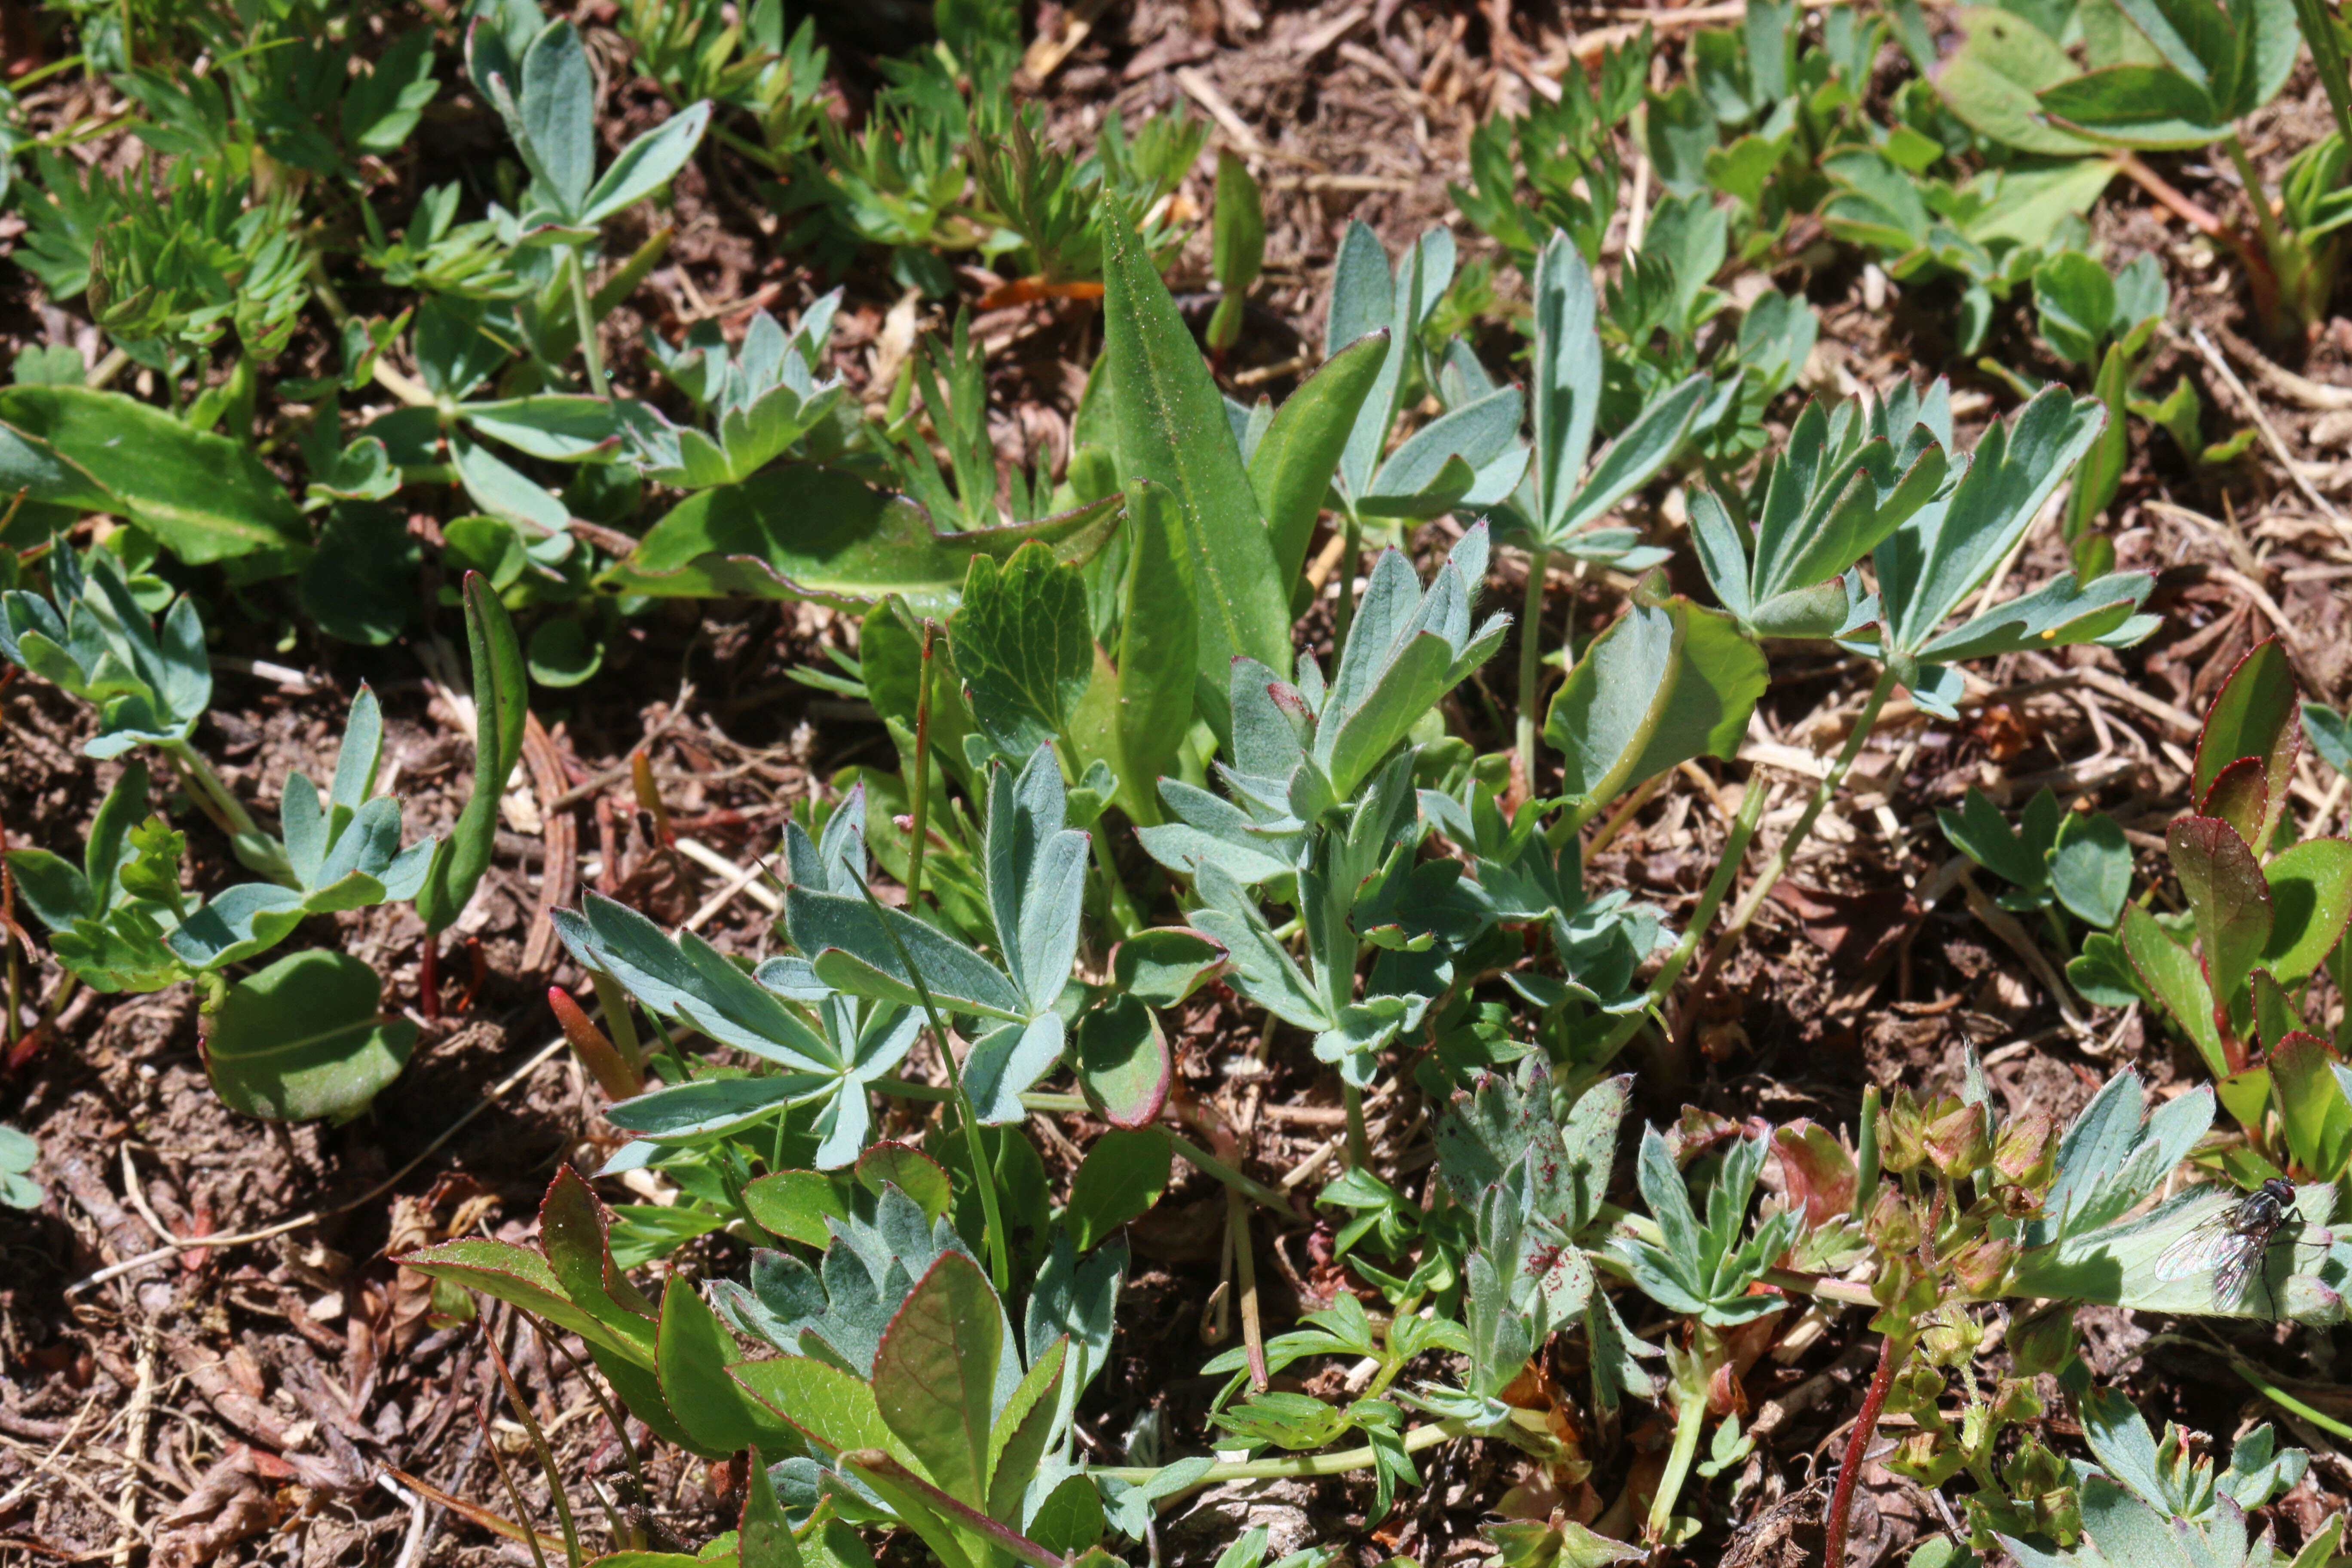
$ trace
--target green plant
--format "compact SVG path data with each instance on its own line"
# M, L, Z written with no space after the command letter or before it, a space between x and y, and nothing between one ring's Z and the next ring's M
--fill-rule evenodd
M2013 912L2041 914L2062 954L2071 946L2060 910L2105 933L2116 929L2130 889L2131 854L2122 827L2104 812L2062 811L2054 793L2045 787L2029 800L2013 829L1984 792L1970 786L1959 809L1938 808L1937 820L1946 839L1978 865L2011 883L2014 890L2000 896L1999 908ZM2084 999L2104 1005L2126 1005L2140 994L2126 973L2118 973L2112 938L2086 937L2083 953L2068 962L2068 976Z
M2352 1101L2347 1101L2340 1026L2334 1049L2308 1028L2301 1011L2323 970L2340 986L2348 970L2345 932L2352 919L2352 843L2325 837L2294 842L2287 784L2302 742L2302 721L2284 648L2273 639L2250 651L2216 692L2199 742L2189 811L2167 826L2167 856L2188 907L2186 917L2159 915L2138 902L2124 910L2118 943L2139 985L2187 1035L2211 1073L2221 1102L2245 1131L2246 1144L2223 1155L2224 1168L2243 1181L2286 1172L2332 1181L2352 1166Z
M44 1199L43 1188L30 1176L40 1157L40 1148L34 1139L14 1127L0 1123L0 1204L16 1209L36 1209Z
M528 713L521 654L510 617L479 574L467 573L463 586L475 719L474 772L469 796L448 837L436 844L413 896L425 930L418 973L419 1008L427 1018L439 1016L438 962L439 937L464 910L489 865L494 849L500 798L521 754Z

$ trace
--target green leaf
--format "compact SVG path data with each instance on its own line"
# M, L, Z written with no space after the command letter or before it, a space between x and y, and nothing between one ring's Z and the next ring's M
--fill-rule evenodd
M2069 812L2062 821L2049 865L2051 886L2062 904L2078 918L2101 928L2113 928L2129 894L2132 863L2131 850L2120 825L2105 813Z
M990 557L976 557L970 565L961 605L948 624L954 662L976 721L1003 755L1024 760L1064 733L1088 680L1094 654L1083 581L1076 568L1060 565L1042 542L1019 549L1002 568Z
M2300 709L2304 729L2318 755L2339 773L2352 777L2352 724L2345 717L2317 702L2305 701Z
M793 1430L726 1373L728 1367L744 1359L738 1344L688 1278L674 1277L664 1293L656 1348L656 1368L665 1401L674 1417L698 1445L729 1454L751 1447L793 1447L797 1440Z
M1590 807L1605 803L1633 784L1699 754L1727 756L1736 749L1769 679L1764 656L1727 615L1696 606L1679 595L1662 602L1645 593L1594 642L1550 704L1545 738L1563 754L1562 793Z
M194 431L168 413L121 394L68 386L19 385L0 389L0 493L26 489L29 500L120 516L150 532L181 560L195 565L269 552L287 563L309 541L300 515L281 484L247 447L226 438Z
M1147 479L1168 487L1192 560L1198 616L1197 668L1200 705L1223 727L1229 666L1237 654L1276 666L1286 663L1289 626L1287 585L1279 576L1257 502L1216 387L1167 289L1112 197L1105 197L1105 306L1103 354L1123 482Z
M1976 862L2027 892L2042 892L2048 885L2052 868L2044 854L2048 847L2013 830L1989 796L1972 785L1965 794L1961 809L1939 808L1937 815L1945 837ZM2046 788L2036 798L2037 805L2046 797L2053 813L2057 801Z
M530 170L564 218L580 220L594 171L594 84L581 36L568 21L551 22L533 40L521 59L519 89L520 118L509 118L509 127Z
M2206 976L2215 995L2226 1003L2233 999L2257 960L2270 945L2275 921L2270 891L2255 856L2227 823L2210 817L2189 816L2177 819L2167 828L2167 850L2194 915Z
M1146 1003L1130 992L1082 1013L1076 1028L1076 1073L1080 1089L1116 1128L1148 1127L1159 1115L1172 1084L1172 1059L1159 1024Z
M1003 1347L1003 1310L980 1267L960 1253L947 1253L919 1281L885 1332L875 1363L872 1386L881 1418L915 1455L930 1479L950 1496L975 1508L986 1507L994 1393Z
M839 468L785 463L739 483L699 491L673 509L648 531L635 551L599 574L598 585L619 592L695 598L731 595L774 600L809 600L857 613L896 592L919 614L940 614L951 609L975 556L1004 561L1028 542L1044 542L1063 563L1082 563L1094 556L1117 525L1119 503L1115 495L1050 518L965 532L941 532L915 502L880 491Z
M737 1537L738 1568L803 1568L803 1554L774 1492L763 1454L756 1448L751 1456L745 1500ZM824 1529L814 1515L809 1522L813 1529ZM820 1544L820 1562L824 1561Z
M2100 142L2139 150L2194 149L2208 146L2231 133L2230 119L2197 84L2175 70L2160 65L2121 65L2083 74L2042 90L2036 96L2042 110L2053 123Z
M203 1045L212 1087L234 1110L266 1120L307 1120L323 1116L348 1117L361 1109L404 1068L417 1036L416 1026L381 1012L381 982L370 965L347 953L315 949L288 956L231 986L210 1019Z
M868 1146L856 1162L856 1174L861 1184L879 1196L885 1185L894 1186L919 1207L927 1220L936 1221L948 1213L951 1197L950 1181L945 1170L928 1154L903 1143L886 1142Z
M1115 693L1120 800L1130 820L1147 826L1160 819L1156 781L1174 770L1194 713L1193 674L1197 668L1198 613L1190 554L1184 545L1181 518L1168 490L1147 480L1139 480L1128 490L1129 558L1122 595Z
M738 1363L729 1368L729 1374L757 1400L786 1419L797 1431L835 1452L866 1448L898 1447L877 1406L875 1392L866 1381L807 1355L786 1355L776 1358Z
M2269 1047L2272 1093L2291 1154L2302 1169L2327 1176L2342 1173L2352 1161L2352 1108L2333 1068L2336 1057L2326 1042L2308 1033L2294 1030Z
M1965 39L1934 73L1935 88L1956 115L1975 131L2022 152L2075 157L2097 149L2096 142L2049 124L2034 94L2078 75L2079 68L2056 40L2021 16L1999 6L1984 5L1962 9L1956 17Z
M1212 271L1222 291L1215 325L1211 329L1209 345L1214 352L1223 353L1238 339L1243 312L1239 309L1263 266L1265 232L1260 191L1244 162L1229 150L1220 150L1216 180L1212 232Z
M469 797L453 830L435 849L424 887L416 898L417 911L429 934L446 930L463 911L489 865L494 847L499 802L520 755L526 725L528 699L524 664L512 622L498 595L478 574L467 573L463 588L476 711L475 768Z
M1077 1251L1086 1253L1152 1206L1168 1186L1172 1155L1165 1134L1156 1129L1127 1131L1115 1128L1102 1136L1088 1150L1072 1179L1070 1200L1063 1216Z
M832 1179L815 1171L779 1170L759 1177L743 1186L742 1202L754 1221L774 1236L821 1249L830 1245L831 1236L825 1221L846 1218L848 1213Z
M1335 353L1278 409L1250 458L1248 470L1275 559L1276 581L1286 585L1298 580L1316 521L1329 493L1334 468L1386 359L1389 338L1385 327L1356 339Z
M710 102L697 101L656 128L635 138L610 164L585 196L579 218L583 225L596 225L617 214L667 184L690 158L704 133L712 110Z
M2176 1022L2186 1031L2217 1079L2230 1073L2215 1023L2213 996L2195 954L2168 934L2146 910L2135 906L2126 909L2120 927L2122 947L2142 985L2170 1012Z
M658 1310L622 1272L608 1246L610 1213L575 1170L567 1164L560 1168L543 1197L540 1213L542 1243L553 1272L572 1301L604 1323L616 1347L635 1364L650 1369L655 1365Z
M424 1275L481 1292L520 1307L556 1327L577 1333L592 1346L616 1350L622 1342L597 1317L572 1301L541 1253L495 1239L467 1237L442 1243L404 1255L396 1261Z
M2312 975L2342 939L2352 918L2352 843L2339 837L2306 840L2280 853L2263 869L2273 920L2259 962L2282 984L2297 984Z

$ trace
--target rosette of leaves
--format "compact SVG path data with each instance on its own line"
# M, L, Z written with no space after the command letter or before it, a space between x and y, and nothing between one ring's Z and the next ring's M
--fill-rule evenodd
M1478 910L1457 892L1458 862L1414 863L1412 851L1427 831L1414 808L1412 734L1441 699L1490 655L1510 623L1501 613L1473 627L1473 597L1485 574L1486 542L1483 524L1466 533L1424 593L1400 552L1386 552L1376 565L1336 672L1328 683L1312 654L1301 654L1295 686L1251 658L1235 658L1232 668L1233 762L1217 765L1230 799L1171 778L1160 780L1160 796L1176 821L1138 831L1147 851L1170 869L1193 877L1200 929L1227 948L1235 988L1292 1024L1316 1032L1318 1056L1339 1064L1350 1085L1369 1083L1377 1050L1414 1022L1451 977L1450 954L1477 931ZM1297 902L1308 939L1305 970L1274 937L1251 889L1276 881ZM1355 998L1355 971L1366 945L1381 950L1361 1001Z
M1776 601L1791 615L1780 635L1832 636L1843 647L1884 662L1887 679L1909 689L1920 708L1942 717L1954 717L1965 686L1953 666L1966 660L2084 642L2128 647L2154 631L2158 617L2136 613L2153 584L2146 573L2110 574L2084 581L2068 572L2033 592L1980 608L1957 627L1942 625L2009 555L2048 498L2094 440L2105 417L2097 402L2045 387L2008 425L1993 425L1971 453L1954 459L1948 387L1940 382L1921 396L1903 388L1832 430L1826 417L1811 427L1822 442L1794 450L1786 478L1777 464L1761 478L1761 497L1716 496L1721 510L1693 508L1703 563L1726 603L1758 616ZM1875 567L1876 591L1867 593L1856 574L1831 584L1866 551ZM1757 517L1753 543L1725 518ZM1845 608L1841 625L1830 626L1841 595Z
M666 375L710 423L710 430L676 425L649 403L625 398L616 405L620 427L644 478L690 491L743 480L780 458L822 458L837 451L843 438L834 418L845 393L840 380L815 381L841 296L838 289L812 305L789 336L765 310L753 315L739 351L730 354L715 320L698 322L674 351L648 332L648 347Z
M852 861L835 857L826 879L803 875L797 864L784 906L785 928L802 957L783 963L824 985L871 1002L980 1021L983 1030L961 1062L959 1082L982 1126L1019 1121L1025 1114L1021 1097L1062 1060L1074 1024L1082 1044L1075 1058L1081 1083L1124 1126L1150 1119L1165 1089L1166 1045L1149 1012L1112 1020L1118 998L1072 987L1085 904L1090 835L1067 826L1068 794L1052 746L1041 744L1018 773L1000 763L990 764L979 860L993 956L986 956L949 931L874 901L866 886L862 843ZM1066 1013L1066 993L1078 1002Z
M358 958L324 950L297 953L246 978L227 983L222 973L279 944L307 918L415 898L436 846L431 838L402 847L400 803L393 796L370 797L381 755L382 724L376 700L364 687L353 703L332 784L325 792L302 773L289 774L281 804L287 881L239 883L204 901L189 896L180 883L186 839L153 816L142 822L151 784L144 766L131 763L101 805L79 868L44 849L11 850L6 858L26 904L52 932L52 948L61 963L95 990L147 992L194 978L205 984L205 1058L215 1089L234 1110L277 1121L352 1114L401 1069L416 1033L414 1025L382 1018L376 973Z
M2166 852L2189 910L2186 921L2167 919L2136 904L2124 911L2119 945L2140 985L2189 1037L2213 1074L2222 1103L2253 1137L2255 1155L2238 1171L2249 1176L2291 1163L2304 1175L2333 1180L2352 1165L2352 1104L2346 1098L2346 1069L2303 1018L2296 997L2324 965L2340 984L2352 970L2343 938L2352 917L2352 841L2325 837L2295 842L2286 805L2303 733L2295 690L2284 647L2273 638L2248 652L2217 692L2200 734L2190 784L2191 809L2167 827Z
M1423 349L1423 326L1452 279L1454 263L1454 237L1444 228L1432 229L1396 260L1394 269L1370 226L1353 221L1340 243L1326 323L1326 363L1339 363L1356 346L1385 331L1385 347L1361 350L1379 363L1349 428L1330 489L1349 530L1360 530L1366 519L1432 519L1459 507L1488 506L1507 495L1526 465L1526 455L1516 439L1522 415L1522 395L1515 385L1486 389L1424 425L1390 451L1390 437L1413 388L1434 389L1437 380Z
M1003 138L978 135L970 144L971 171L989 210L1000 220L1002 233L1019 239L1011 258L1027 269L1029 282L1051 290L1097 280L1102 275L1104 196L1108 194L1133 219L1146 252L1164 262L1182 242L1184 232L1163 209L1162 203L1198 160L1211 132L1207 121L1192 120L1180 99L1173 114L1149 116L1129 132L1117 108L1105 116L1091 155L1082 156L1050 146L1044 138L1043 116L1033 105L1014 114Z
M1589 263L1595 261L1617 207L1622 171L1613 134L1643 101L1644 77L1652 50L1646 31L1631 47L1603 50L1597 77L1589 78L1580 61L1570 61L1556 101L1538 100L1522 117L1487 119L1474 131L1469 149L1470 188L1450 184L1449 195L1465 216L1504 247L1525 273L1557 236L1565 235Z
M137 600L116 556L103 549L79 556L59 539L47 551L48 595L14 588L0 595L0 657L99 709L100 732L83 746L86 755L107 760L144 743L176 752L187 745L211 698L212 679L202 619L193 598L176 595L159 627Z
M2132 858L2122 826L2105 813L2062 810L2055 795L2046 787L2029 799L2014 828L1984 792L1971 785L1959 808L1939 807L1937 816L1945 838L1971 860L2012 885L1995 901L2005 911L2042 914L2063 952L2069 943L2060 910L2094 927L2081 954L2068 962L2069 978L2085 999L2102 1005L2126 1005L2140 994L2127 972L2119 967L2112 937L2101 942L2095 933L2114 931L2129 894Z
M1746 1216L1770 1144L1765 1138L1740 1138L1730 1142L1706 1187L1705 1220L1694 1210L1685 1178L1664 1138L1654 1128L1644 1128L1636 1167L1637 1183L1656 1228L1656 1240L1637 1235L1612 1237L1608 1250L1626 1266L1635 1284L1660 1305L1716 1329L1736 1326L1786 1305L1777 1294L1750 1294L1749 1288L1796 1242L1806 1219L1801 1209L1779 1209L1749 1230Z
M1474 776L1465 781L1457 796L1423 788L1418 795L1422 816L1467 855L1474 878L1459 886L1496 925L1541 921L1564 973L1557 979L1531 968L1507 968L1503 977L1523 999L1549 1012L1572 999L1612 1016L1641 1008L1644 998L1631 984L1641 963L1674 941L1661 909L1635 901L1626 889L1591 893L1584 885L1581 853L1572 841L1553 847L1545 819L1551 812L1545 802L1523 802L1507 820L1496 793Z
M724 1283L716 1293L737 1326L785 1353L729 1367L739 1394L791 1426L811 1456L792 1468L839 1498L847 1519L908 1527L950 1568L1085 1553L1099 1540L1106 1521L1095 1484L1070 1461L1071 1426L1076 1396L1105 1364L1124 1249L1104 1249L1080 1264L1066 1242L1048 1259L1027 1302L1021 1331L944 1214L944 1182L935 1208L926 1208L894 1184L882 1184L854 1211L827 1220L832 1240L815 1269L785 1252L756 1253L750 1288Z
M556 931L581 963L618 982L648 1012L782 1069L759 1076L709 1075L656 1089L611 1107L607 1117L648 1147L615 1155L616 1167L646 1161L680 1148L708 1145L752 1124L779 1120L816 1141L813 1162L820 1171L848 1165L865 1149L872 1125L868 1098L873 1084L896 1070L921 1030L921 1013L908 1005L867 1003L820 981L799 960L771 960L751 976L691 931L667 937L652 921L612 900L591 895L579 911L556 911ZM820 844L797 823L788 824L783 854L793 883L855 898L865 884L864 797L855 791L829 819Z
M2304 1449L2280 1447L2272 1426L2260 1426L2234 1439L2226 1466L2212 1457L2193 1457L2189 1435L2169 1422L2159 1443L2126 1397L2080 1379L2079 1398L2084 1434L2096 1460L2078 1479L2079 1538L2064 1546L2047 1535L1997 1534L1998 1542L2025 1568L2320 1568L2334 1558L2343 1543L2344 1518L2331 1517L2292 1556L2273 1542L2268 1530L2254 1537L2249 1515L2295 1486L2308 1468L2310 1456Z

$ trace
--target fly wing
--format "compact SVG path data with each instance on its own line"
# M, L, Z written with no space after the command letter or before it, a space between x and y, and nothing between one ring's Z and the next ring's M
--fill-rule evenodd
M2235 1233L2229 1239L2231 1246L2223 1249L2224 1255L2214 1270L2214 1290L2217 1299L2225 1302L2234 1300L2264 1258L2270 1239L2270 1230Z
M2218 1275L2244 1251L2250 1237L2237 1226L2235 1204L2212 1213L2178 1238L2158 1256L2153 1267L2156 1279L2169 1281L2210 1273ZM2259 1256L2259 1244L2252 1251ZM2250 1260L2240 1267L2250 1267Z

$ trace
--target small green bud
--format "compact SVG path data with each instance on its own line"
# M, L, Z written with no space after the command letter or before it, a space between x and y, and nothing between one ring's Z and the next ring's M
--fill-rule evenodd
M2039 1420L2047 1405L2030 1383L2016 1379L2004 1379L1998 1384L1993 1404L1993 1414L1997 1422L2005 1425L2021 1425Z
M2056 1373L2074 1357L2075 1333L2072 1307L2057 1305L2012 1321L2007 1339L2013 1366L2019 1375L2026 1377Z
M1956 1368L1972 1360L1983 1338L1984 1330L1969 1312L1948 1307L1937 1311L1935 1320L1927 1325L1921 1340L1922 1353L1933 1363Z
M1883 1185L1864 1224L1865 1235L1882 1252L1890 1256L1907 1253L1916 1248L1926 1236L1925 1226L1916 1209L1896 1186Z
M2001 1130L1993 1154L1993 1164L2005 1182L2038 1194L2046 1191L2053 1172L2058 1130L2057 1120L2042 1108L2035 1107L2009 1121Z
M1918 1106L1907 1089L1898 1089L1881 1111L1879 1135L1882 1170L1898 1174L1916 1169L1925 1158L1923 1133L1925 1123Z
M1930 1489L1939 1487L1957 1474L1966 1461L1961 1446L1934 1434L1923 1432L1908 1435L1885 1462L1886 1469Z

